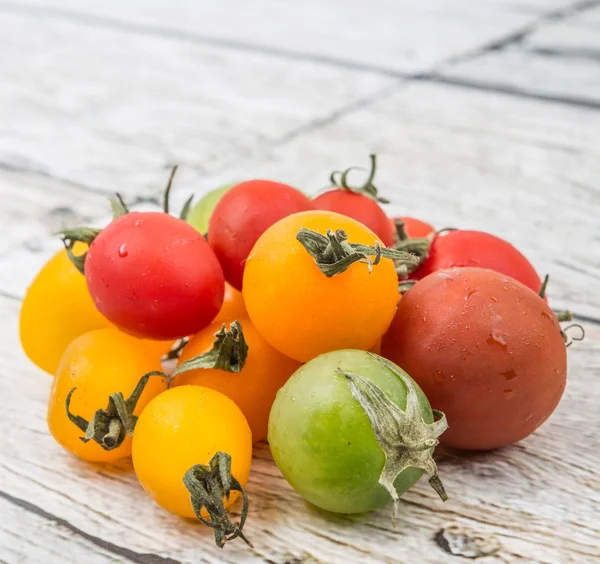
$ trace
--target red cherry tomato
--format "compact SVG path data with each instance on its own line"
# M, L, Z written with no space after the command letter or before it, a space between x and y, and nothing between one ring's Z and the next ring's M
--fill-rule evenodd
M266 229L281 219L295 213L314 209L313 204L307 196L298 190L287 185L267 180L252 180L236 185L224 195L215 208L209 222L208 237L209 243L222 265L226 280L238 290L242 289L243 274L246 260L254 244Z
M442 410L448 418L449 428L440 439L443 444L456 448L483 450L498 448L524 439L543 423L555 409L564 391L566 380L566 348L557 317L544 300L526 286L507 276L487 269L475 268L454 268L433 273L417 283L399 301L396 315L382 342L382 355L401 366L419 385L435 408Z
M386 247L391 247L394 243L394 232L395 228L390 224L389 219L383 210L376 201L369 197L362 194L358 194L342 188L328 191L312 199L316 209L336 212L354 219L358 221L373 231Z
M433 272L452 267L476 267L487 268L514 278L537 293L540 289L542 283L540 278L531 264L516 248L506 241L488 233L478 231L460 230L454 230L435 237L429 250L429 256L419 268L411 274L410 279L421 279Z
M219 311L224 296L224 276L218 260L201 234L182 220L163 213L151 212L131 212L117 218L101 231L90 245L85 262L85 275L89 291L98 310L110 321L123 331L142 338L158 340L177 339L197 332L209 324Z
M409 238L424 238L434 232L434 228L429 224L418 219L407 217L390 218L390 222L395 232L396 228L394 222L396 218L404 222L404 228L406 233Z

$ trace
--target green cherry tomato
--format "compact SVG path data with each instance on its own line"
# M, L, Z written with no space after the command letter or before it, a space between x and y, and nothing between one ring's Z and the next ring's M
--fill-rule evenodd
M431 455L438 436L446 427L445 417L438 412L433 412L427 399L419 387L400 368L375 354L356 350L340 350L320 355L298 369L278 393L270 414L268 439L274 459L286 479L298 493L314 505L329 511L348 514L369 511L383 506L400 495L415 484L426 470L431 477L430 483L444 500L445 493ZM385 453L376 437L377 433L386 438L391 448L387 447ZM387 489L380 484L380 479L388 482ZM410 446L403 456L401 446ZM374 408L369 416L364 407ZM390 413L394 414L395 421L390 420Z
M208 230L208 223L214 209L224 194L236 184L228 184L207 193L191 208L187 216L186 221L201 233L206 234Z

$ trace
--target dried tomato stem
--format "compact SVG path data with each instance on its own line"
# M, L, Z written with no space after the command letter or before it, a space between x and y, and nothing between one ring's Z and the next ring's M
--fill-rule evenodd
M165 189L163 200L163 207L164 213L169 213L169 203L170 193L172 186L173 180L178 168L178 165L174 165L171 169L170 175Z
M173 373L172 377L190 370L212 368L235 373L239 373L245 364L249 350L243 332L241 324L236 320L230 324L230 328L228 331L224 323L221 329L214 335L216 337L211 350L188 360L180 364Z
M343 171L333 171L330 176L330 181L332 185L342 189L344 189L357 194L361 194L371 198L380 203L389 203L389 200L378 195L378 189L374 186L373 182L376 170L376 155L374 154L369 155L370 161L370 168L368 177L362 185L358 186L353 186L348 183L348 175L353 170L363 170L358 167L351 167Z
M216 545L222 549L225 543L239 537L251 547L254 547L242 531L248 514L249 502L248 497L244 489L237 479L231 473L231 456L223 452L217 452L212 458L208 465L195 465L186 472L183 479L184 484L190 493L190 499L195 514L202 523L213 529ZM241 493L243 501L242 513L239 524L232 523L225 507L223 499L229 499L231 491L237 491ZM204 518L202 514L203 509L208 513L209 519Z
M159 371L153 371L144 375L139 381L129 398L126 400L120 391L109 396L107 409L98 409L89 422L82 417L71 413L70 406L72 396L77 388L71 389L66 398L66 411L69 418L78 428L84 432L85 436L80 438L84 444L92 440L108 451L119 447L127 435L132 436L138 417L133 413L150 377L155 376L167 378L165 374Z
M346 231L340 230L334 231L328 230L326 236L302 227L297 234L297 239L305 249L314 259L318 267L328 278L344 272L352 264L356 262L366 263L370 274L373 267L377 265L382 258L393 259L401 264L414 265L418 264L418 259L411 254L393 249L382 247L377 243L373 246L368 246L356 243L348 243ZM376 258L371 259L372 255Z

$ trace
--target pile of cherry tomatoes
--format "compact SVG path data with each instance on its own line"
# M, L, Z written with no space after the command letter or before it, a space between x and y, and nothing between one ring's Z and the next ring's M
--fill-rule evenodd
M83 460L105 462L130 457L142 487L155 501L173 514L197 518L213 529L218 546L238 536L249 543L243 531L250 501L244 489L250 473L253 443L268 439L275 462L294 489L310 502L326 510L343 513L365 512L394 501L426 473L434 490L444 499L448 498L431 454L439 443L455 449L491 450L526 438L550 416L562 396L566 381L566 331L559 323L570 319L570 313L555 314L546 302L546 286L528 260L508 242L485 232L435 228L411 217L389 218L379 203L386 203L373 184L376 160L371 155L371 171L361 187L349 184L349 170L331 174L331 188L313 198L290 186L266 180L252 180L218 189L194 205L188 200L179 218L169 214L169 193L175 169L167 187L163 212L131 212L119 196L112 201L113 219L104 229L76 228L63 232L64 247L39 271L24 300L20 327L22 347L33 363L54 376L47 410L49 430L59 444ZM241 495L242 519L234 524L226 510Z

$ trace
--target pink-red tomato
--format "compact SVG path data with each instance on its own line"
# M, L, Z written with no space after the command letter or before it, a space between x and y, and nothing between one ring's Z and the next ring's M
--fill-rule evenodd
M375 200L362 194L358 194L345 189L332 189L312 199L316 209L336 212L356 220L366 226L377 235L385 246L390 247L394 245L394 237L395 227L391 225L389 219L383 210Z
M228 191L217 204L210 218L208 232L208 242L220 261L227 281L238 290L242 290L243 274L246 260L254 244L266 229L281 219L295 213L314 209L313 204L307 196L298 190L282 183L265 180L251 180L239 184Z
M511 277L520 282L534 291L539 292L542 282L534 268L524 255L508 242L500 238L485 232L465 230L454 230L435 237L429 250L429 256L421 266L411 274L410 279L421 279L433 272L452 267L476 267L487 268Z
M415 218L401 216L396 218L390 218L390 222L394 230L396 229L394 221L398 218L404 222L404 228L406 233L409 238L425 238L435 231L434 229L430 224Z
M448 419L449 428L439 440L447 446L463 449L488 450L508 445L526 438L552 414L563 393L566 382L566 348L557 318L544 300L526 286L507 276L488 269L474 268L454 268L435 272L420 281L406 293L398 303L397 313L382 342L382 355L401 366L420 386L434 407L444 412Z
M223 300L224 288L224 276L218 260L201 234L182 220L163 213L149 212L132 212L121 216L110 223L91 243L85 262L85 275L89 291L97 308L106 318L123 331L142 338L157 340L177 339L197 332L209 324L219 311Z

